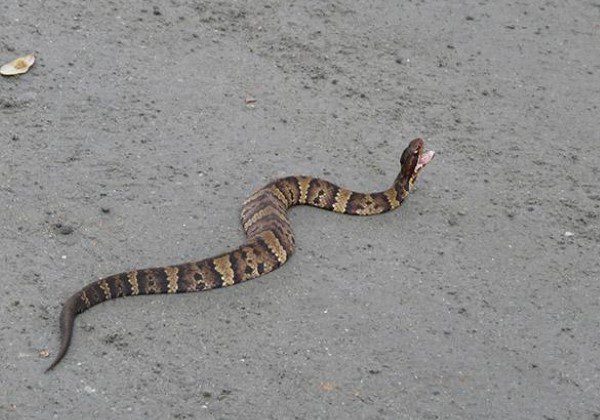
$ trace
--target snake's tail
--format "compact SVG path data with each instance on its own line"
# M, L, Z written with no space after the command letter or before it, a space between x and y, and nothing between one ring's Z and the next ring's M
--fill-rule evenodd
M62 309L60 317L60 328L61 342L59 351L53 362L51 364L45 371L47 373L55 367L60 362L67 352L71 341L74 325L75 318L78 312L77 303L79 297L77 293L66 301Z

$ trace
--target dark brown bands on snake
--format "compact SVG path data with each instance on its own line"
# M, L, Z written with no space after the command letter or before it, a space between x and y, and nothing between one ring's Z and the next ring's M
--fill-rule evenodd
M307 205L349 215L375 215L395 209L402 204L420 171L433 157L433 152L423 153L423 141L415 138L401 156L401 170L393 185L385 191L372 193L359 193L342 188L322 179L305 176L291 176L274 181L252 194L245 202L242 209L242 225L248 239L247 243L232 251L199 261L170 266L135 270L106 277L89 284L69 298L64 305L60 316L61 346L55 359L47 370L54 368L66 354L70 343L76 315L104 301L124 296L192 292L198 292L236 284L269 273L284 264L294 251L295 242L287 212L289 208L298 205Z

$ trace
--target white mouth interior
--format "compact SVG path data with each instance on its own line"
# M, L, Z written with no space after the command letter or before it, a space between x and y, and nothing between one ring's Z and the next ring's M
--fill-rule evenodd
M421 169L430 162L433 158L435 154L436 153L432 150L422 154L419 158L418 162L416 166L415 171L419 171Z

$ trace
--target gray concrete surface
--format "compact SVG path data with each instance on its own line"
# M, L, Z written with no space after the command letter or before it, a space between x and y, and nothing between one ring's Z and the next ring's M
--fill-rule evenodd
M202 2L193 0L106 2L4 0L0 6L0 62L34 51L39 59L28 75L0 79L0 348L0 418L397 418L596 419L600 417L600 235L599 206L600 4L597 0L533 1L234 1ZM313 174L361 191L387 187L397 172L399 154L411 137L423 136L439 155L422 176L417 190L400 211L374 218L351 218L311 209L296 209L292 217L300 247L283 269L241 286L202 294L121 299L101 305L78 318L74 342L66 359L51 375L42 373L58 344L57 316L63 300L90 280L124 270L207 257L243 241L238 209L251 190L280 175ZM247 95L257 99L254 109L244 105Z

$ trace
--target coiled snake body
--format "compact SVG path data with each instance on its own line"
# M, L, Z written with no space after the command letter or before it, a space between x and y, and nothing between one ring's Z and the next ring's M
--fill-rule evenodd
M232 251L207 259L170 266L129 271L107 277L89 284L65 301L60 317L61 347L55 359L47 370L54 368L66 354L71 340L75 317L80 313L104 301L124 296L166 293L198 292L236 284L269 273L284 264L294 251L295 241L287 214L288 209L296 205L308 205L340 213L354 215L373 215L383 213L399 207L408 194L421 169L434 157L434 151L423 153L423 139L414 139L401 155L401 170L391 187L385 191L373 193L358 193L337 186L325 180L306 176L292 176L276 180L255 192L245 201L242 210L242 223L248 239L245 244Z

